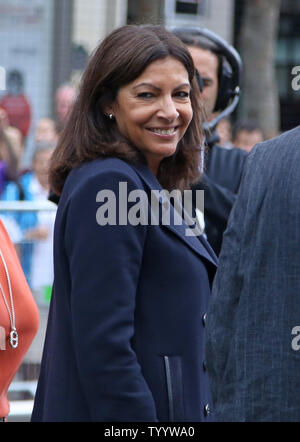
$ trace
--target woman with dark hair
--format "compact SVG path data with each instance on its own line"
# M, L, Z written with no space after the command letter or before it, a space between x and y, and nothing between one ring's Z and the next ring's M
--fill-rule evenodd
M188 236L185 221L179 225L171 215L168 223L162 221L166 199L158 197L159 210L153 214L153 197L164 190L188 190L191 183L198 179L202 134L198 92L192 59L179 39L161 27L151 26L124 26L111 33L99 46L91 59L83 78L79 94L52 158L50 181L53 190L60 195L54 237L54 283L41 371L32 417L32 421L208 421L210 394L204 359L204 319L217 259L202 236ZM180 206L167 204L172 216L176 208L182 214Z

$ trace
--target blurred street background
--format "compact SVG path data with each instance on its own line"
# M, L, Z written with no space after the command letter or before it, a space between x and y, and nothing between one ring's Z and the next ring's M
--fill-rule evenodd
M70 108L75 100L81 76L93 51L101 40L115 28L125 24L141 24L154 23L169 26L204 27L216 33L237 49L243 62L243 75L239 105L231 116L220 123L219 130L222 143L228 148L234 144L233 136L235 127L248 121L261 132L264 139L275 136L298 125L300 121L300 0L67 0L0 0L0 215L16 247L26 276L40 310L41 321L39 334L34 341L10 389L11 407L10 420L29 420L42 351L53 277L52 242L56 205L47 201L49 192L47 180L47 170L50 158Z

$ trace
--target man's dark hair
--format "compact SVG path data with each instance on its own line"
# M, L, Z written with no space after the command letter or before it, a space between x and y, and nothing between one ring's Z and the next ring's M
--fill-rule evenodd
M218 79L220 85L220 79L222 74L223 66L225 60L220 48L219 49L218 45L206 37L199 35L192 35L187 32L183 32L174 30L174 33L185 45L206 50L211 52L217 57L218 61Z
M235 141L239 133L239 132L244 131L251 132L258 131L262 133L263 134L262 128L260 126L256 121L252 120L243 120L236 122L234 126L233 125L232 136L233 141Z

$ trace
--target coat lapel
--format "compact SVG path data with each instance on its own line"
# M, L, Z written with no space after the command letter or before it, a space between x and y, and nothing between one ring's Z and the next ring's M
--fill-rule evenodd
M182 218L182 224L174 224L174 207L170 204L170 223L164 224L165 227L169 229L198 254L216 267L218 264L218 260L214 252L205 238L200 232L195 224L188 226ZM150 190L162 190L162 187L157 179L146 165L139 164L132 166L137 173ZM167 197L163 196L160 204L162 204ZM187 220L191 218L185 213L185 219ZM187 235L187 232L195 232L191 236Z

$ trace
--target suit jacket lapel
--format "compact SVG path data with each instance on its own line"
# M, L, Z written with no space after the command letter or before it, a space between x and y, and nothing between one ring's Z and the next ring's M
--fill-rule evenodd
M208 243L203 235L199 232L199 228L194 223L194 226L188 226L182 218L182 224L174 224L174 208L170 203L170 223L164 225L169 229L175 234L191 248L197 253L203 257L208 261L216 267L218 263L218 260L214 252ZM137 172L140 177L150 190L163 190L159 182L146 165L138 164L140 165L133 165L134 170ZM190 236L187 235L187 232L196 232ZM186 220L190 217L186 214L185 217ZM161 201L163 204L163 199ZM164 196L163 197L168 198Z

